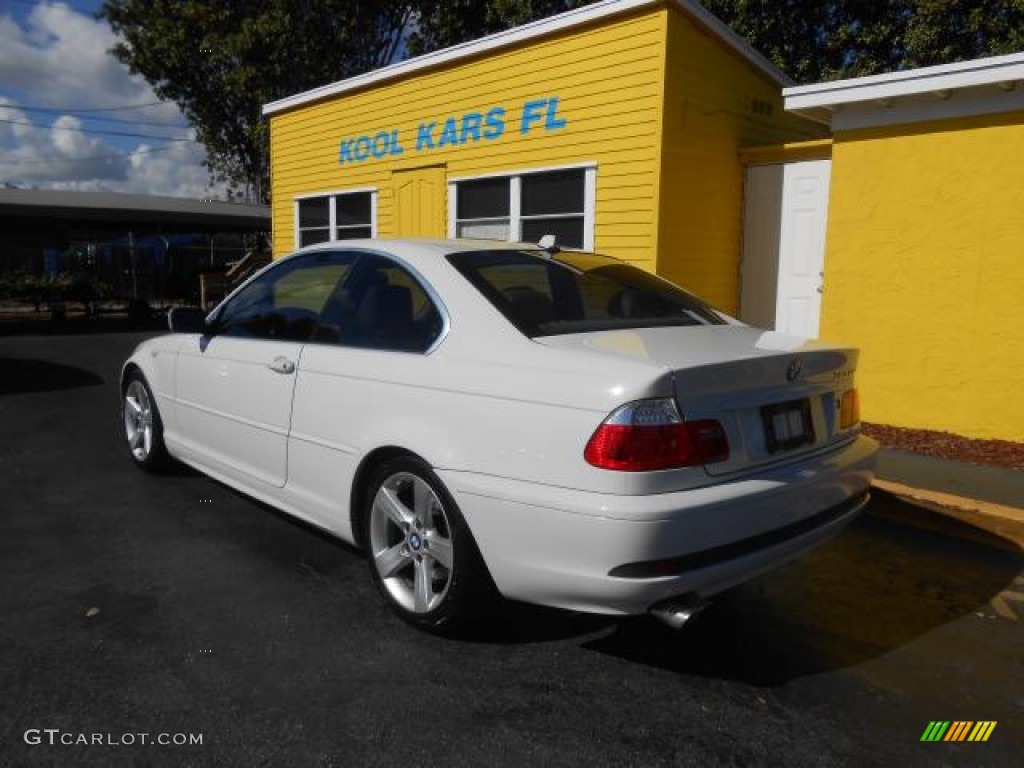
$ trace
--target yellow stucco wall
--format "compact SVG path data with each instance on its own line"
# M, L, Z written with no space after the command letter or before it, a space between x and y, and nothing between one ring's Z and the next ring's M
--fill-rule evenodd
M589 162L597 163L595 248L654 270L662 93L664 85L666 8L655 6L638 13L608 19L472 59L459 61L271 116L271 164L273 237L275 257L294 250L294 196L372 187L378 190L378 236L399 235L395 211L392 172L441 163L446 179ZM474 140L416 153L417 126L424 121L444 121L470 112L485 113L494 107L504 107L505 133L493 140ZM381 131L399 131L404 153L339 165L339 141L362 135L374 136ZM532 99L558 98L557 115L566 125L553 131L535 123L527 134L520 133L523 105Z
M726 312L736 313L739 301L739 269L742 235L743 169L739 148L824 137L826 128L784 111L780 86L727 48L680 10L670 6L667 34L664 142L661 177L658 256L657 272L684 286Z
M835 135L826 257L822 336L852 342L863 349L858 375L863 418L868 421L948 431L971 437L1024 441L1024 241L1024 111L1006 114L846 132Z

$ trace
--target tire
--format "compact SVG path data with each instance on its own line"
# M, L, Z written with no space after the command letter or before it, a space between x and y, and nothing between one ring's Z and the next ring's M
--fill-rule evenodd
M377 469L370 478L363 511L364 544L371 573L381 593L391 608L402 618L418 628L438 634L451 634L468 626L471 619L488 606L496 591L468 527L457 505L440 480L427 464L418 458L407 456L390 460Z
M151 472L158 472L166 469L170 461L163 438L162 422L151 389L141 373L134 371L126 376L121 401L121 422L127 448L135 464L142 469Z

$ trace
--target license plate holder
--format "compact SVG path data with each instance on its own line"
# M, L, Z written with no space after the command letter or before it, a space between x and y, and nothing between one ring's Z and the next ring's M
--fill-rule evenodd
M760 410L765 432L766 448L769 453L775 453L792 450L801 446L813 443L815 438L809 399L796 400L762 406Z

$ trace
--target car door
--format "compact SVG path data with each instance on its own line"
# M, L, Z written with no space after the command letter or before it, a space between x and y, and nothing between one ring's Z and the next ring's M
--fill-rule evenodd
M421 401L429 408L430 387L423 388L429 353L445 335L447 313L436 294L429 290L425 281L393 258L379 252L362 254L326 304L314 340L304 348L296 387L289 442L288 489L292 498L310 519L351 541L351 532L344 505L351 495L351 484L358 462L376 443L379 434L400 435L405 426L403 415Z
M344 275L354 256L342 252L317 251L290 258L262 273L229 298L216 314L209 335L192 337L180 348L176 374L176 402L179 436L185 450L201 463L248 481L282 488L287 476L287 441L297 369L304 344L312 337L325 302Z

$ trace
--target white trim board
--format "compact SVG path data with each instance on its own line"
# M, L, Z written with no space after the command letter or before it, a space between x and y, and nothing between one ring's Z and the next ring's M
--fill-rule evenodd
M519 44L548 35L626 13L638 9L659 6L664 0L602 0L602 1L481 38L400 62L363 74L265 104L261 109L264 116L276 114L302 105L387 81L444 64ZM725 24L694 0L673 0L672 4L683 11L758 70L782 86L792 85L792 81L766 58L755 50Z
M294 195L291 199L296 200L319 197L363 193L369 192L376 194L380 190L375 186L363 186L365 187L348 188L320 191L316 191Z
M447 182L452 183L490 178L521 176L561 171L597 168L597 161L586 161L576 163L560 164L549 166L537 166L526 168L520 168L475 174L448 177Z
M1024 52L884 74L788 88L783 89L785 109L840 128L858 127L980 114L1020 109L1020 94L1024 87L1024 56ZM846 112L859 116L849 119L842 117ZM869 112L878 114L872 118L866 116Z
M953 92L943 99L931 93L894 99L891 104L859 103L845 106L831 116L831 129L836 132L891 125L910 124L928 121L952 119L1017 111L1024 111L1024 86L1008 92L1002 92L993 85L986 88L972 88Z

